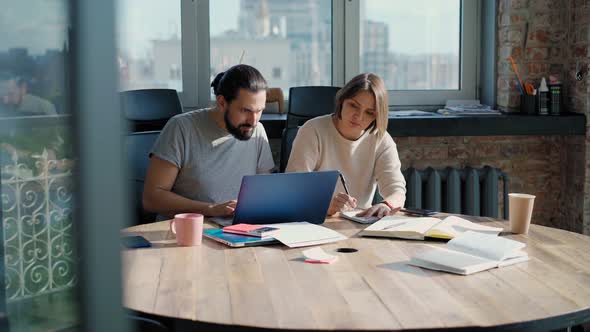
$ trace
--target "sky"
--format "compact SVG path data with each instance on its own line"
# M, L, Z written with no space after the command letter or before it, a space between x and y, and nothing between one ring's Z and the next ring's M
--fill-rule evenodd
M67 22L66 0L0 0L0 53L12 48L19 47L24 47L29 49L29 54L43 54L48 49L62 49L66 38Z
M361 0L361 6L365 6L366 19L388 22L390 31L390 46L407 53L450 52L456 53L458 49L459 31L459 0ZM31 54L42 54L47 49L61 48L65 40L65 29L67 25L65 0L0 0L0 52L15 47L27 47ZM180 35L180 0L117 0L119 46L135 57L142 57L149 52L150 40L158 38L168 38L175 35ZM210 2L210 35L218 35L224 31L237 29L239 6L239 0L215 0Z
M361 6L365 4L365 18L371 20L389 23L389 41L390 49L395 48L408 54L427 53L458 53L460 22L460 0L361 0Z

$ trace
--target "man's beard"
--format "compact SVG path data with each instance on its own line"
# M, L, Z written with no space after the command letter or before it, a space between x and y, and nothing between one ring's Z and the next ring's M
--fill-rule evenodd
M253 126L243 123L245 124L240 124L237 126L233 126L230 121L228 116L229 110L225 110L227 111L224 114L224 119L227 131L233 136L239 140L245 141L250 139L254 131L254 130L243 132L239 129L244 128L253 128Z

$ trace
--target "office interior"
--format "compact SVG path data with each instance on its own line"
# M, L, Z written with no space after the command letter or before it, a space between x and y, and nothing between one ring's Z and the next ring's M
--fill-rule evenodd
M119 0L85 1L5 0L0 13L0 166L2 198L0 293L0 331L131 331L137 326L132 313L120 303L124 288L121 281L120 230L138 222L137 193L131 180L126 138L136 131L160 131L168 119L132 121L122 112L124 91L163 89L174 92L168 102L182 113L212 106L213 98L210 84L215 75L240 62L259 68L272 89L260 122L265 126L277 169L282 161L282 144L292 88L308 86L341 86L362 71L381 75L389 92L389 133L396 143L403 169L426 178L437 172L493 169L498 179L485 215L507 220L506 192L520 192L536 195L532 223L590 236L590 143L586 118L590 112L590 2L581 0L423 0L405 1L383 0ZM561 97L549 114L539 114L538 104L525 109L526 83L538 89L542 80L561 89ZM449 115L442 111L449 100L477 100L502 114L488 115ZM577 322L576 331L590 330ZM480 205L472 213L483 214Z

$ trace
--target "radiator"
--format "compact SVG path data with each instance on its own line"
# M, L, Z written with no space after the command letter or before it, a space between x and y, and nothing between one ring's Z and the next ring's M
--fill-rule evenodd
M503 200L504 204L503 213L505 220L508 216L508 176L499 169L488 166L479 169L468 167L461 169L448 167L444 169L435 169L430 167L424 170L418 170L414 168L409 168L403 171L407 184L406 207L424 208L442 212L455 213L478 216L498 217L499 203L498 195L499 189L499 182L503 180Z

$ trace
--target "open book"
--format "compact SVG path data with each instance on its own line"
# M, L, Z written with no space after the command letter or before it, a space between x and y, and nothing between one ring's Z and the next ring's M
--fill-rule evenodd
M369 226L359 233L362 236L390 237L408 239L422 240L426 237L442 239L451 239L459 235L468 231L474 231L493 235L497 235L504 229L481 225L456 216L449 216L443 219L431 217L411 217L394 215L392 216L387 216Z
M529 259L528 254L522 250L526 245L520 242L496 236L469 231L448 242L445 247L440 247L428 246L429 249L416 255L410 260L409 264L429 269L449 272L459 274L466 275L494 268L502 267L526 261Z

